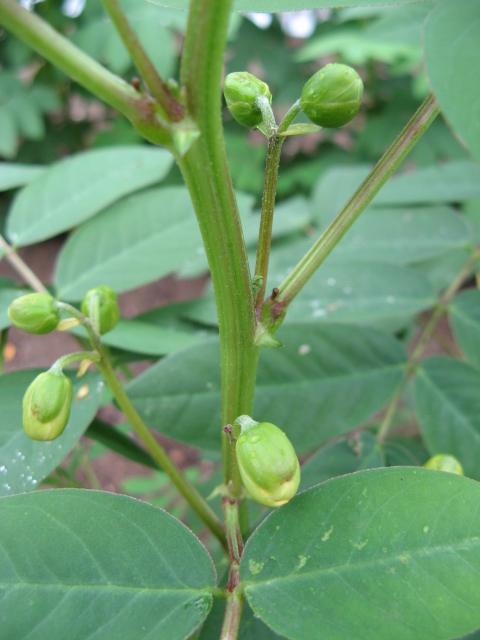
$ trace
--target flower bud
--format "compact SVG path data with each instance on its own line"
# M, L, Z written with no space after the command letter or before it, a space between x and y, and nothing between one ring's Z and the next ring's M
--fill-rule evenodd
M87 317L93 320L94 305L98 303L98 325L99 333L103 334L112 330L118 323L120 316L118 305L117 296L114 290L107 286L99 286L87 292L81 304L81 311Z
M224 82L224 93L228 108L236 121L240 124L246 127L254 127L260 124L263 119L261 110L257 102L257 98L266 97L271 105L272 101L272 97L268 85L261 81L251 74L247 72L238 72L227 75Z
M461 464L454 456L446 454L438 454L429 459L424 465L425 468L439 470L456 474L464 476L464 472Z
M24 331L34 334L44 334L49 333L57 327L60 321L60 312L56 304L54 299L51 295L42 293L32 293L21 297L13 301L8 310L8 316L13 325Z
M61 435L65 428L69 419L72 399L72 382L59 370L52 369L47 372L41 374L35 378L26 391L23 401L23 426L28 436L32 439L42 441L54 440Z
M300 481L300 467L294 448L284 432L271 423L257 423L247 416L242 416L234 423L234 435L240 425L240 433L236 446L236 452L239 469L244 484L251 497L260 504L271 507L278 507L286 503L296 494Z
M360 107L363 90L362 80L354 69L342 64L328 64L311 77L304 86L301 97L301 105L302 109L309 119L317 125L328 128L334 128L342 126L354 118Z

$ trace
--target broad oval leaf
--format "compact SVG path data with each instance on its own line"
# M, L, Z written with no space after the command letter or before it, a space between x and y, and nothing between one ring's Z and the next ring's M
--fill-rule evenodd
M7 232L10 241L17 246L29 245L56 235L75 226L94 215L123 196L144 187L159 181L166 175L174 159L167 151L146 146L127 146L86 151L52 165L20 192L14 201L8 215Z
M262 351L258 370L254 412L254 418L274 423L287 433L297 450L306 451L361 424L384 405L394 392L403 376L406 354L398 342L386 334L367 328L337 325L290 325L282 328L278 335L285 344L285 348ZM214 450L220 448L220 353L218 340L208 340L203 343L167 357L128 385L126 390L134 405L148 424L173 438L192 445Z
M77 380L72 374L73 392L73 400L69 421L62 435L54 441L42 442L31 440L24 431L22 425L22 400L28 386L37 375L44 370L29 369L0 376L0 405L2 409L0 413L0 496L4 496L34 490L45 477L49 475L68 454L83 434L94 417L100 403L102 384L98 375L89 375Z
M272 628L292 640L344 640L348 638L381 638L387 640L448 640L476 629L480 624L480 485L471 480L443 472L408 468L365 471L334 479L300 494L265 520L248 541L241 561L240 574L248 602L258 616Z
M29 637L40 640L65 637L65 628L72 640L94 637L100 640L134 640L156 638L184 639L204 620L212 604L211 591L215 584L215 569L207 552L195 536L180 522L162 510L128 497L95 491L75 490L54 490L0 499L0 589L3 595L0 605L0 618L4 636L12 640Z
M448 121L470 149L475 158L480 162L480 110L478 102L478 88L480 84L480 49L478 36L480 28L480 3L469 0L448 0L437 5L427 20L424 32L424 48L428 80L443 113ZM448 41L452 46L444 46Z
M415 381L415 401L421 430L431 454L451 454L460 461L467 475L480 481L480 468L478 462L480 458L480 371L460 361L445 357L433 357L422 362Z
M476 366L480 368L480 290L472 289L464 292L457 296L449 306L449 315L455 337L467 359Z
M45 170L45 166L40 165L0 162L0 191L5 191L29 184L30 182L41 175Z

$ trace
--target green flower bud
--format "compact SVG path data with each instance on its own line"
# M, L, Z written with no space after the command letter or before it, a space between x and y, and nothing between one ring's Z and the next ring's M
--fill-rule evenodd
M272 101L272 97L268 85L261 81L251 74L247 72L230 73L225 79L224 84L224 93L228 108L236 121L240 124L246 127L254 127L260 124L263 120L261 110L257 102L257 98L266 97L271 105Z
M72 399L72 382L65 376L61 370L52 368L48 371L37 376L27 389L23 401L23 427L28 436L33 440L46 441L54 440L61 435L65 428L69 419Z
M24 331L34 334L44 334L49 333L57 327L60 321L60 312L56 305L54 298L48 294L40 293L34 293L20 297L13 302L8 309L8 316L13 325Z
M101 335L112 330L118 323L120 316L118 305L117 295L113 289L107 286L99 286L87 292L81 304L81 311L88 318L92 319L93 308L96 300L98 300L98 313L99 331Z
M244 484L251 497L260 504L271 507L278 507L286 503L296 494L300 481L300 467L294 448L284 432L271 423L257 423L247 416L240 416L234 424L234 434L240 432L236 446L236 452L239 469Z
M342 64L328 64L311 77L304 86L301 97L301 108L311 121L320 126L328 128L334 128L342 126L350 121L357 113L360 107L363 90L362 80L354 69Z
M425 468L439 470L456 474L464 476L464 471L461 464L454 456L446 454L438 454L429 459L424 465Z

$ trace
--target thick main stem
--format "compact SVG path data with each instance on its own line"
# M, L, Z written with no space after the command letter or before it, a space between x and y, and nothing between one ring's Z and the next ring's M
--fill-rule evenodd
M439 109L434 97L430 94L377 164L353 195L345 206L314 245L279 286L279 292L275 299L267 301L272 316L284 314L287 307L304 286L361 214L425 132L439 113Z
M241 414L251 414L252 409L258 350L254 345L255 318L249 265L235 195L227 162L221 116L221 99L220 88L228 22L232 4L232 0L192 0L182 62L181 75L182 88L186 95L188 112L201 134L183 158L177 158L193 202L208 259L216 299L220 335L222 391L221 426L231 423ZM234 496L240 496L241 480L232 463L233 451L228 436L222 434L223 442L224 480Z

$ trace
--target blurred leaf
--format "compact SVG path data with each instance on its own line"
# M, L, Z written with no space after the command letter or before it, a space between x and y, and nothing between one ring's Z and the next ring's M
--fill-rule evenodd
M431 454L451 454L459 460L468 476L480 480L480 469L478 463L480 455L480 406L479 402L480 372L468 364L446 357L433 357L422 362L415 381L415 395L418 417L422 433Z
M420 437L416 438L406 437L391 437L386 440L384 444L384 450L387 466L421 466L430 458L430 454L423 443Z
M475 366L480 367L480 291L475 289L462 292L455 298L449 307L449 315L455 337L467 359Z
M402 327L417 313L431 306L435 300L435 293L429 282L418 272L406 267L378 262L356 262L337 259L334 252L308 282L289 307L286 321L303 322L322 321L367 324L391 330L396 330ZM269 273L268 290L282 282L313 242L310 239L272 250Z
M480 162L480 123L478 101L478 87L480 83L480 49L478 39L478 34L480 27L480 4L469 0L447 0L437 5L426 22L424 34L425 61L429 81L443 114L467 145L476 159ZM444 46L447 41L452 46Z
M364 211L351 229L335 248L332 257L340 261L377 261L398 264L406 264L441 255L453 249L470 245L471 233L466 221L451 208L439 205L435 207L396 207L389 209L371 207ZM330 221L321 216L322 223L326 227Z
M285 344L284 349L262 350L258 372L253 415L278 425L287 433L297 450L306 451L363 423L391 397L402 378L406 356L399 343L387 335L367 328L337 325L306 325L283 326L279 336ZM220 357L218 340L210 340L168 357L127 385L126 389L135 406L149 425L177 440L193 445L215 450L220 447Z
M357 5L359 0L235 0L234 6L234 10L242 12L267 12L298 11L303 9L326 8L351 7ZM190 0L153 0L156 5L186 10L188 9ZM361 5L370 5L375 6L385 4L385 0L361 0ZM397 0L397 4L408 3L412 0ZM420 0L428 2L436 0Z
M279 136L284 137L299 135L305 135L317 132L322 130L324 128L317 125L306 123L297 123L289 126L287 130Z
M13 158L16 154L19 142L19 136L35 140L41 140L45 134L44 114L59 107L60 101L54 89L40 82L36 82L34 86L30 87L21 82L11 71L3 69L0 78L0 134L0 154L8 158Z
M175 352L199 342L201 338L190 333L185 333L156 326L151 323L134 320L121 319L112 331L102 336L103 343L113 347L135 353L153 356L159 356ZM87 338L87 332L82 328L74 328L71 333Z
M170 20L156 7L152 4L147 2L127 2L123 1L122 6L129 21L151 60L161 76L166 79L173 74L176 56L173 35L168 27ZM103 12L99 12L97 17L89 22L75 33L72 39L84 51L118 74L124 74L133 66L130 56L107 14Z
M205 548L183 524L165 512L133 499L104 492L79 490L59 490L9 497L1 501L0 559L3 597L1 603L2 633L9 638L27 637L33 633L40 639L60 637L64 628L73 626L76 638L86 638L94 634L100 640L115 638L135 640L147 634L159 638L185 638L204 620L212 604L211 588L215 585L215 568Z
M130 438L119 431L117 427L114 427L96 418L95 418L86 431L85 436L103 445L109 449L133 461L153 469L158 470L158 466L146 451L139 446Z
M0 191L5 191L26 185L39 176L45 171L45 167L38 165L33 165L14 163L0 162Z
M381 448L375 436L368 433L356 433L326 446L308 460L301 468L301 476L300 491L335 477L357 471L385 466Z
M343 640L347 638L375 638L413 640L424 638L447 640L467 632L480 625L480 610L477 605L480 588L480 542L477 534L480 527L480 485L457 475L423 469L402 468L365 471L331 480L297 496L266 519L250 538L241 560L240 575L248 603L265 623L294 640Z
M10 210L7 225L8 238L17 246L24 246L54 236L83 222L123 196L144 187L159 181L166 175L173 161L172 157L167 151L145 146L130 146L86 151L54 164L20 192L14 201Z
M87 375L80 379L75 379L72 373L67 372L73 383L73 401L69 421L62 435L54 441L42 442L31 440L25 433L22 427L22 400L28 386L42 370L36 369L28 369L0 376L0 404L2 408L0 415L0 495L8 495L31 491L68 455L94 417L99 405L102 385L99 375ZM83 392L77 397L80 388Z

